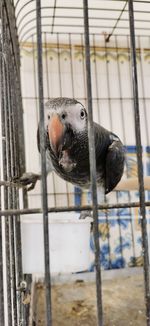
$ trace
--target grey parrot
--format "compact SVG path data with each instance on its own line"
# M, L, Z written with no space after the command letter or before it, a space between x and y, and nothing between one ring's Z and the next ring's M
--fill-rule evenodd
M45 105L45 138L46 162L47 174L53 170L63 179L73 184L83 188L90 188L90 167L89 158L88 135L88 115L84 106L78 101L72 98L59 97L59 98L50 99ZM105 194L107 194L114 189L122 177L124 169L125 155L124 147L118 136L94 122L95 149L96 153L96 167L97 185L103 187ZM30 185L29 189L33 189L37 180L40 179L40 175L36 174L25 174L20 178L20 182L25 185L31 184ZM38 127L37 136L38 149L40 150L39 129Z

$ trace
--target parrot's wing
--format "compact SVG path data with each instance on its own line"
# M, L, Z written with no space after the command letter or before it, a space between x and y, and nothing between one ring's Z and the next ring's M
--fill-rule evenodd
M125 150L120 140L119 139L114 141L113 141L111 145L108 148L108 150L106 158L106 169L105 188L105 192L106 194L113 190L120 180L123 174L124 169L125 155Z

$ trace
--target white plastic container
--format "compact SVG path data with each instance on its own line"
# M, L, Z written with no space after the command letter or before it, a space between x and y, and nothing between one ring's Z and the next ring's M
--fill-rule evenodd
M65 273L72 273L77 272L84 271L88 269L90 264L90 228L92 219L89 217L83 220L79 220L79 215L75 213L49 213L49 228L50 250L50 266L52 274ZM34 215L22 216L21 219L22 246L23 264L23 273L38 274L36 273L44 274L44 256L43 233L42 214L36 214Z

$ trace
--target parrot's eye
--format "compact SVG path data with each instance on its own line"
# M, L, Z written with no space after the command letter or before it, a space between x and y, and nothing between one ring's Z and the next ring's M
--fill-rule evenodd
M50 120L50 115L46 116L48 117L48 120Z
M81 120L82 119L84 119L85 115L85 111L82 109L80 113Z
M64 120L66 118L66 114L64 113L62 113L61 118Z

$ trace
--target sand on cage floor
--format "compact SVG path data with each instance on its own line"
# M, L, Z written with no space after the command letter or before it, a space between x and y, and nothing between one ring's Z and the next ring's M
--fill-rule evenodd
M146 324L144 296L144 290L143 275L132 275L132 276L110 280L103 281L103 298L104 320L104 326L145 326ZM70 284L52 285L52 314L53 326L97 326L95 284L90 282L78 281ZM36 326L45 326L45 290L42 283L37 283L35 289L33 314L35 323Z

